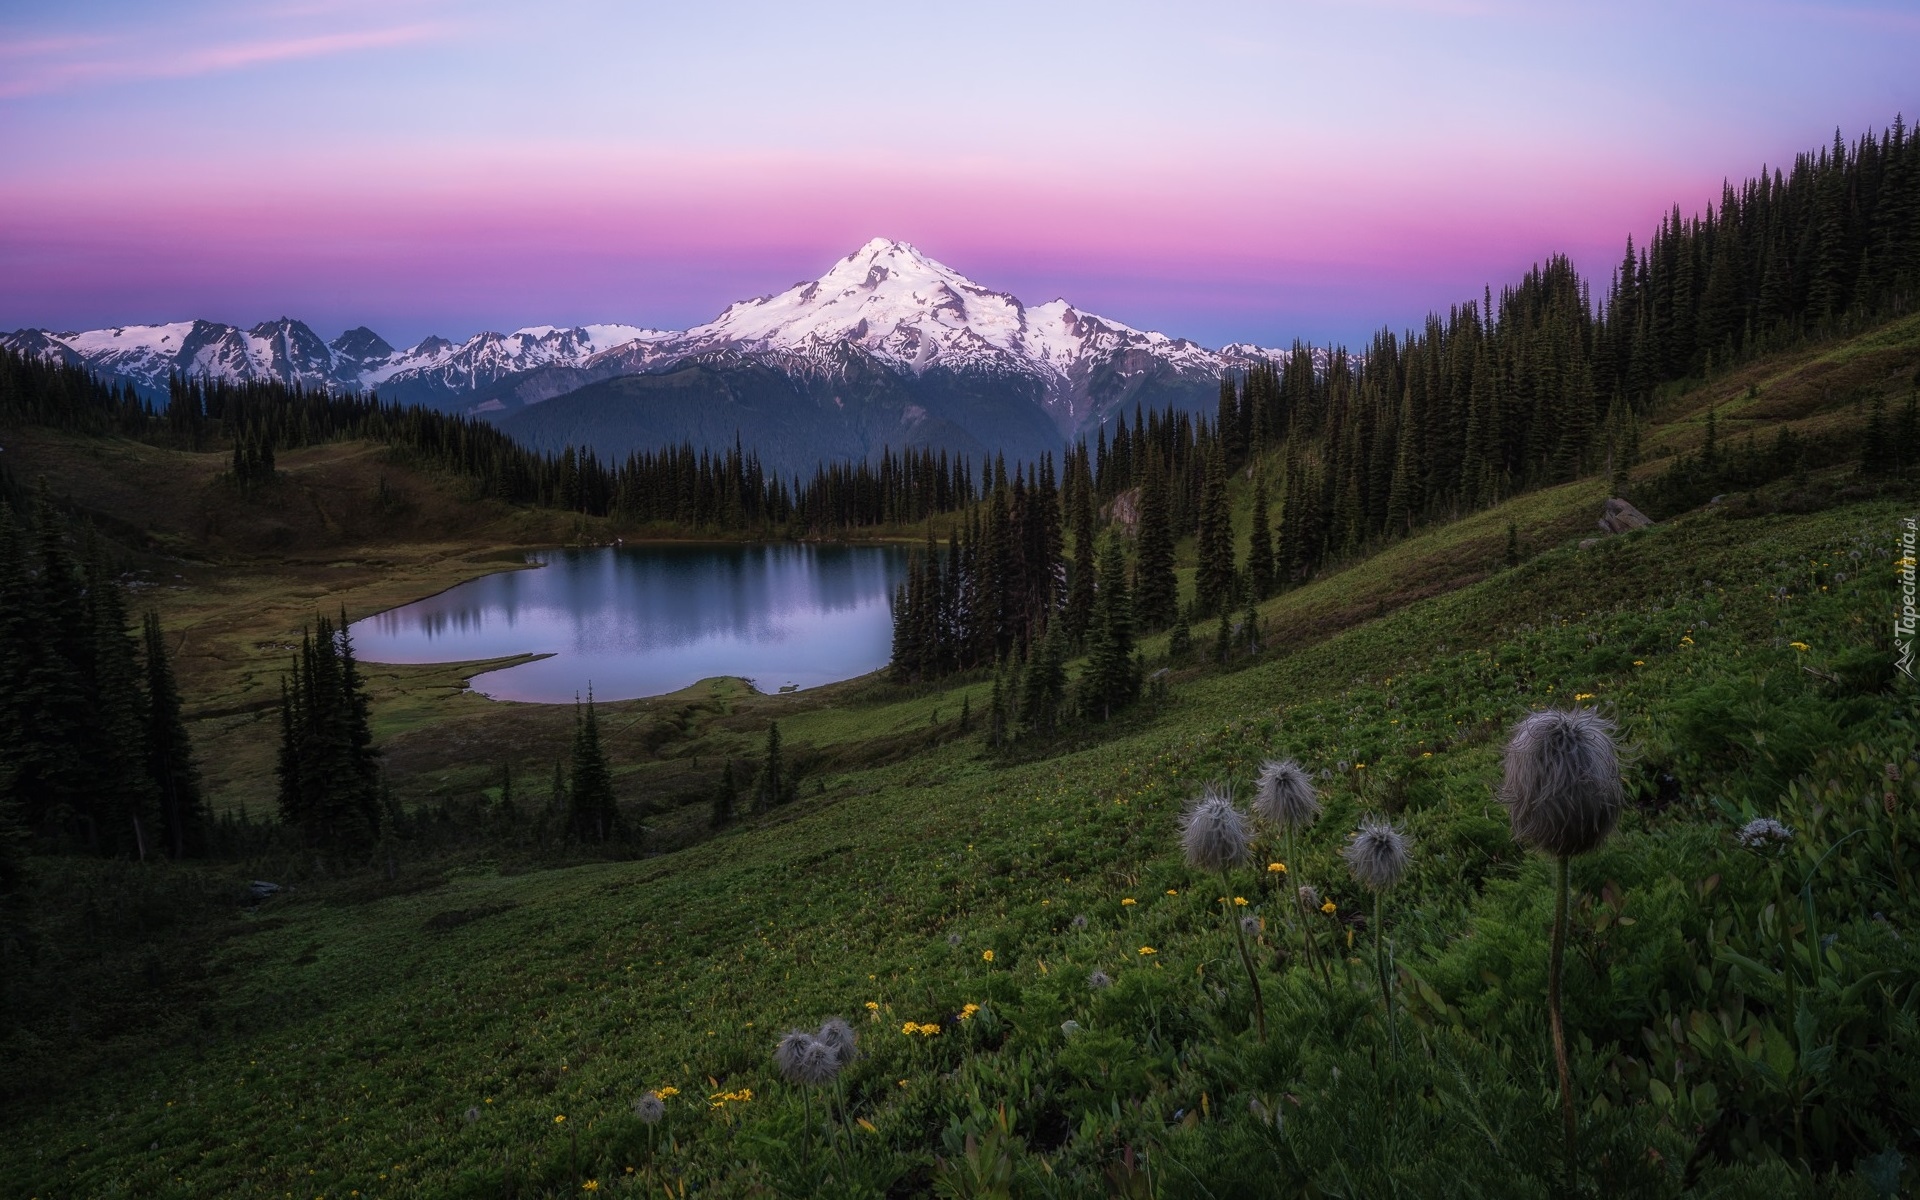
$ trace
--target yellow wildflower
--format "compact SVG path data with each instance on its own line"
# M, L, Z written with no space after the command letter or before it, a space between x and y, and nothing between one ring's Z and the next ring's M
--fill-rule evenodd
M600 1185L597 1179L588 1179L581 1185L583 1191L594 1192L599 1190Z
M1421 756L1423 759L1432 757L1432 752L1428 751L1423 752Z
M1142 956L1150 956L1158 953L1152 946L1141 946L1138 953Z
M1645 666L1644 660L1634 660L1632 665L1636 667Z
M1681 645L1693 645L1693 639L1689 636L1683 636L1680 642Z
M982 955L983 960L990 963L994 961L994 951L991 949L985 949Z
M1321 907L1320 911L1327 915L1332 915L1338 910L1336 905L1332 900L1327 900Z
M964 1006L959 1015L960 1021L969 1021L980 1009L980 1005L969 1003Z
M865 1007L871 1012L877 1012L881 1006L877 1002L871 1001L865 1002Z
M564 1114L554 1116L553 1120L555 1124L564 1124L567 1118Z
M1234 906L1247 906L1249 903L1246 898L1239 896L1235 896L1233 900Z
M917 1031L918 1027L916 1022L909 1021L903 1024L902 1031L903 1035L910 1036Z
M1270 873L1285 873L1287 869L1284 863L1278 862L1272 862L1268 864L1267 871Z
M1131 898L1124 898L1121 902L1123 907L1126 906L1133 906L1137 903L1135 899Z
M1807 652L1810 648L1809 644L1802 642L1796 641L1788 644L1793 648L1801 652Z
M1169 896L1178 896L1178 890L1169 888L1165 894Z
M1578 701L1586 700L1594 698L1595 693L1575 693L1575 700Z

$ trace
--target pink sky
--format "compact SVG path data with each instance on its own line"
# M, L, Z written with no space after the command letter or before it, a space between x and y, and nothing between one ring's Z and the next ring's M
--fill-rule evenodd
M1164 10L1065 6L1110 18L1098 31L1005 9L1013 24L933 38L911 18L881 20L852 5L802 29L787 10L739 5L637 21L625 7L576 6L529 33L501 10L401 0L390 4L318 3L271 19L191 4L204 26L156 28L157 54L132 54L145 9L102 4L0 33L0 139L13 148L0 167L0 326L91 326L204 316L243 324L287 314L331 333L365 322L395 341L531 324L608 320L684 328L728 303L810 277L871 236L903 238L983 283L1037 302L1061 295L1091 312L1203 341L1361 338L1509 281L1546 254L1565 251L1604 280L1629 232L1640 238L1675 201L1691 212L1717 197L1719 181L1894 116L1920 34L1900 10L1857 5L1622 6L1610 22L1551 4L1201 5L1176 24ZM1651 48L1636 24L1657 14L1678 39L1740 12L1748 23L1681 51Z

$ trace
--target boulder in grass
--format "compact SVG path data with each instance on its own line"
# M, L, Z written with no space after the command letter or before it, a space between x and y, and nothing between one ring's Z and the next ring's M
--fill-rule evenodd
M1619 534L1653 525L1653 521L1624 499L1611 498L1606 501L1598 526L1607 534Z
M283 890L282 886L271 882L260 880L254 880L247 885L246 894L250 903L259 903L277 894Z

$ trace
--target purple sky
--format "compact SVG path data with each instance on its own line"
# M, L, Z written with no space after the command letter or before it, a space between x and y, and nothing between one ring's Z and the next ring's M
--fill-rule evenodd
M1088 311L1209 343L1364 337L1510 280L1543 255L1563 250L1599 276L1676 201L1691 213L1761 165L1920 110L1920 13L1898 3L1677 2L1583 5L1491 0L1377 0L1371 3L727 4L453 4L430 0L134 3L81 0L45 7L0 2L0 327L78 328L203 316L243 324L287 314L328 334L365 322L395 342L531 324L610 321L678 328L710 318L726 303L812 277L873 235L904 239L979 281L1038 303L1061 294Z

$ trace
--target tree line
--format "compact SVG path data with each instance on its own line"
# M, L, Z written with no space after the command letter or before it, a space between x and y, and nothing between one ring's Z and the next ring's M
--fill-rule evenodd
M720 452L683 445L633 453L617 463L605 463L590 449L569 446L555 454L530 450L482 420L359 396L268 381L242 382L172 377L166 406L158 411L127 384L100 380L79 367L0 350L0 423L38 425L98 436L117 435L202 451L224 445L230 450L231 478L245 490L272 483L279 452L340 440L363 439L395 447L421 466L468 478L477 497L605 517L630 525L667 525L688 532L807 536L892 524L909 524L954 510L975 499L974 465L945 451L884 449L875 462L819 464L810 477L780 478L739 442Z
M14 861L28 836L82 851L127 857L194 856L207 850L208 817L163 630L155 613L146 613L137 633L130 626L125 593L97 538L77 537L43 496L23 513L0 497L0 860Z

